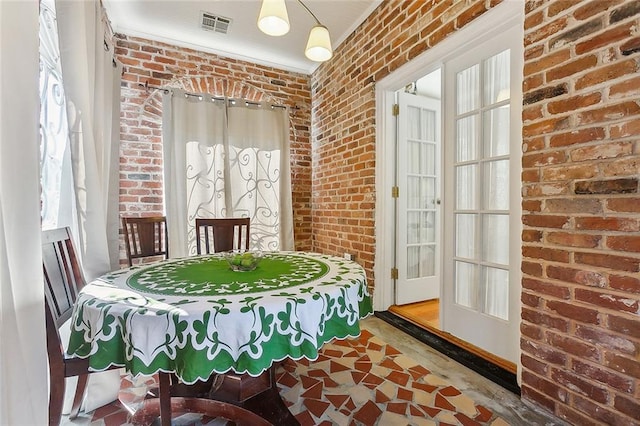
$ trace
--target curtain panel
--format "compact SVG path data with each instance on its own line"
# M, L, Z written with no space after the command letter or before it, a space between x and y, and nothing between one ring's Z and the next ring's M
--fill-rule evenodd
M0 425L45 425L48 419L47 364L44 307L44 294L41 249L39 169L38 105L38 2L0 1L0 343Z
M265 250L292 250L294 246L291 192L288 109L230 99L216 99L206 94L191 95L177 88L165 92L163 99L163 133L165 198L172 256L180 257L195 253L195 218L249 217L251 221L251 248Z
M74 233L79 241L78 247L85 276L89 281L119 266L119 224L118 217L119 175L119 137L120 85L121 65L115 62L110 30L105 13L99 1L56 0L56 6L63 81L67 104L77 225Z

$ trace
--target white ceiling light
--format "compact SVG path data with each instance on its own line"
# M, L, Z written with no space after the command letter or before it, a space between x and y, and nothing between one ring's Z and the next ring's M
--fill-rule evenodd
M318 24L311 29L305 51L305 56L309 59L318 62L323 62L329 60L332 56L332 50L329 31L325 26Z
M285 4L285 0L263 0L258 20L258 26L261 31L268 35L275 36L280 36L288 33L290 28L287 10Z
M284 0L263 0L258 20L258 27L266 34L274 36L278 36L286 34L289 30L289 22L285 2ZM326 26L322 25L315 15L311 11L301 0L297 0L314 19L317 24L311 29L305 50L305 56L312 61L321 62L329 60L332 56L332 49L329 31Z

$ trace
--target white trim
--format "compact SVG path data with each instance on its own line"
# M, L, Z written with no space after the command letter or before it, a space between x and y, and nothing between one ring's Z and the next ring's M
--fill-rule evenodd
M389 249L394 243L393 229L395 221L391 190L394 180L394 164L386 159L394 158L395 123L390 113L394 100L394 93L405 86L408 82L413 81L440 67L442 63L451 57L460 54L468 45L493 36L518 23L523 23L524 2L520 0L507 0L487 12L462 29L455 33L376 83L376 158L376 210L375 214L376 244L374 267L375 287L374 310L385 310L394 303L394 297L390 272L394 262Z

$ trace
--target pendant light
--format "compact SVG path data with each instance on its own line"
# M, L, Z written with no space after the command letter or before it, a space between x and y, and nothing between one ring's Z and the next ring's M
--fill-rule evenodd
M261 31L268 35L279 36L286 34L289 30L289 23L285 0L263 0L258 20L258 26ZM321 62L329 60L332 56L332 51L330 35L327 27L321 24L317 18L305 4L301 0L297 0L303 7L316 21L316 25L311 29L305 50L305 56L312 61Z
M288 33L290 28L287 10L285 4L285 0L263 0L258 20L258 26L261 31L270 36L280 36Z
M311 29L305 51L305 56L312 61L323 62L329 60L332 56L332 50L331 46L330 35L326 27L318 23L318 24Z

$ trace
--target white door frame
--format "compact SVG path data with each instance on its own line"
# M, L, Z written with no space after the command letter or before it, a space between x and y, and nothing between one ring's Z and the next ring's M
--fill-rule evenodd
M426 75L440 67L450 57L461 54L468 45L498 34L517 23L524 27L524 2L519 0L507 0L487 12L462 29L456 32L375 84L376 88L376 163L376 207L375 214L376 246L374 266L375 287L374 310L387 310L394 302L394 287L390 269L394 266L394 255L392 249L395 243L395 203L391 193L395 180L395 161L385 161L381 159L395 159L395 145L396 131L395 118L391 113L395 98L394 94L408 83Z

